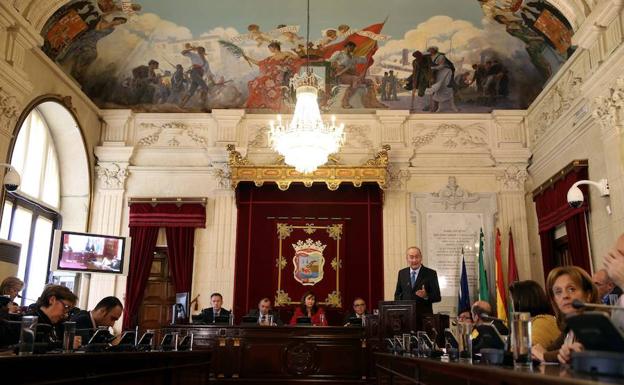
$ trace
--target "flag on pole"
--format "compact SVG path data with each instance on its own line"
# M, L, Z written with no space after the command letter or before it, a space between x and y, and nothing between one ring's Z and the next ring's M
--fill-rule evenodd
M496 233L495 249L496 281L496 301L497 317L506 321L507 319L507 315L506 292L505 288L502 264L501 245L501 235L498 227Z
M479 246L479 254L478 258L479 270L479 300L490 302L489 293L487 278L487 274L484 263L484 236L482 228L480 229Z
M509 237L508 260L508 279L507 281L509 285L519 280L519 277L515 257L514 245L513 240L511 228L509 230Z
M460 276L460 282L458 296L458 314L465 310L470 309L470 299L468 279L467 275L467 271L465 261L464 251L463 247L461 253Z

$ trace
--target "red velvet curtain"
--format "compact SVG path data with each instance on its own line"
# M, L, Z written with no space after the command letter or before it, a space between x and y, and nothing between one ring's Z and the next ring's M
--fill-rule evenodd
M589 209L587 185L579 186L584 196L584 204L578 208L571 208L567 201L567 193L570 187L579 180L588 179L587 166L573 168L559 180L554 183L548 188L533 197L536 207L540 237L544 272L545 278L555 265L554 256L554 229L559 225L565 222L568 239L568 247L575 265L583 268L589 272L590 268L589 248L585 220L585 214Z
M206 214L205 207L200 204L167 204L136 203L130 205L130 214L129 223L132 240L131 255L129 273L127 278L123 328L130 328L137 324L138 311L143 297L148 276L150 271L159 228L165 227L167 236L169 265L176 292L191 292L194 249L194 236L195 228L205 228Z
M251 308L256 307L259 299L268 297L274 300L278 283L276 260L278 254L276 236L276 221L300 220L304 223L328 221L344 221L345 253L341 258L344 280L340 284L343 305L342 309L326 308L330 324L337 325L342 323L342 312L350 310L352 302L357 295L365 299L369 309L377 308L377 302L383 299L384 280L383 269L383 191L375 184L364 184L359 188L345 183L335 191L329 191L325 184L315 184L308 188L300 184L292 184L287 191L280 191L274 183L258 187L250 183L240 183L236 189L237 215L237 224L234 298L234 309L236 317L246 314ZM292 253L282 274L293 275ZM293 309L281 308L282 314L286 314ZM293 293L292 300L299 301ZM316 286L307 286L314 291ZM288 243L289 251L294 249Z
M157 227L130 227L130 236L132 239L128 274L127 279L124 312L123 329L127 329L135 326L137 322L138 310L141 304L146 284L150 271L159 228Z
M176 292L190 292L192 287L192 277L194 254L194 243L195 227L167 227L166 234L168 249L168 253L171 275Z

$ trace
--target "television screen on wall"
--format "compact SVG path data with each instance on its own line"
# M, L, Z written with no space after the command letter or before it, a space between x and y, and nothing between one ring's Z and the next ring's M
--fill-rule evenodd
M127 275L129 255L130 238L106 235L57 230L55 232L51 260L51 270L114 274Z

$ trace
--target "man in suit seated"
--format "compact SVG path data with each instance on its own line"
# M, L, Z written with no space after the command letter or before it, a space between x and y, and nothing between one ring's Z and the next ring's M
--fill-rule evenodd
M123 306L120 300L113 296L102 298L92 311L82 310L70 317L70 321L76 322L76 334L82 336L84 345L87 341L84 340L90 337L99 326L113 327L115 323L121 316L123 312Z
M254 317L259 320L261 316L272 316L272 325L283 326L283 323L280 318L278 314L272 309L271 304L271 300L266 297L260 300L258 304L258 308L251 309L247 315L249 317ZM261 324L265 323L259 322Z
M428 268L422 265L422 254L420 249L415 246L407 248L406 255L406 260L409 266L399 271L398 276L397 284L394 297L395 300L413 300L417 302L417 307L421 313L432 314L433 312L432 304L441 301L440 290L436 271Z
M357 318L361 319L368 314L366 307L366 304L363 298L359 297L356 297L353 302L353 311L349 312L345 317L343 322L344 326L350 326L350 318Z
M211 324L215 323L215 318L218 317L230 316L230 311L222 308L223 300L221 293L212 293L211 296L211 301L212 307L203 309L198 316L193 317L193 323L200 324Z

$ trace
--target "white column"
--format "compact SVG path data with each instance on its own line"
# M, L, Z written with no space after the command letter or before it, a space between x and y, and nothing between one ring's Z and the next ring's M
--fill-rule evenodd
M383 236L384 258L384 300L393 300L396 286L398 271L406 266L405 253L408 246L408 231L410 225L408 201L408 195L406 191L402 190L389 190L385 192L383 212Z
M196 233L192 299L199 295L198 305L200 309L210 306L210 293L219 292L224 296L224 304L225 308L231 308L233 302L236 234L237 211L235 200L234 191L230 189L220 189L213 192L213 197L208 200L207 208L207 224L205 229L197 229Z
M530 256L528 237L527 215L524 194L524 184L527 177L526 164L520 165L507 165L501 165L501 169L497 177L499 184L499 190L497 195L498 205L498 221L497 226L501 232L503 268L505 278L506 278L508 269L507 263L508 259L508 237L509 229L512 228L516 261L520 280L533 279L540 281L541 271L541 266L532 266L532 262Z

